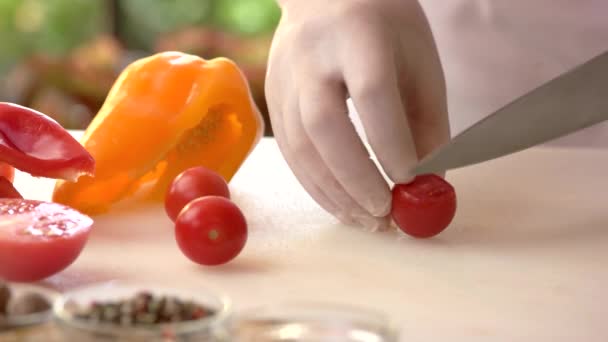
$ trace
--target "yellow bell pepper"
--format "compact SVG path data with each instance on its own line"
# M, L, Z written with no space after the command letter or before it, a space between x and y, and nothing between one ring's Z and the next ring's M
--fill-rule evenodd
M229 181L261 138L264 126L263 120L252 98L247 80L236 64L224 57L208 60L178 52L163 52L134 62L123 71L111 89L102 108L86 130L81 142L85 148L96 160L95 177L83 176L76 182L59 181L54 188L53 201L65 204L89 214L96 214L104 212L117 202L138 193L137 198L159 202L163 200L167 189L174 178L185 169L195 166L204 166L216 171Z

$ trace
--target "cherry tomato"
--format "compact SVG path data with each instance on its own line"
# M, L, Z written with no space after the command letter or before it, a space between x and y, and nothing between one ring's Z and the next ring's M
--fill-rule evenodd
M23 198L21 194L14 188L13 184L9 180L4 177L0 176L0 198L19 198L17 199Z
M17 199L0 199L0 278L10 281L23 282L38 281L61 271L71 264L78 256L87 241L93 220L71 208L55 203Z
M187 257L198 264L207 265L217 265L226 263L236 257L244 247L248 236L246 220L239 208L231 200L218 196L206 196L190 202L180 213L176 221L175 228L176 239L179 247Z
M392 207L391 214L393 219L402 231L414 237L421 238L426 238L434 236L443 231L450 223L455 215L456 209L456 195L453 186L442 178L436 175L431 174L417 176L412 183L404 184L399 184L394 187L392 193Z
M15 171L14 168L10 165L6 163L0 162L0 177L4 177L12 183L14 180Z
M165 197L165 205L166 211L171 220L175 221L180 212L184 206L193 200L205 196L220 196L230 198L230 194L228 186L223 177L214 171L203 167L193 167L184 171L176 177L169 188Z

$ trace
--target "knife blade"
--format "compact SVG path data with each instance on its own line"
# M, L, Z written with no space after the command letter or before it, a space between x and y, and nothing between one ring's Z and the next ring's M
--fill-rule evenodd
M591 126L608 119L608 51L597 56L544 84L496 111L459 134L415 165L411 174L421 174L439 172L471 165L508 155Z

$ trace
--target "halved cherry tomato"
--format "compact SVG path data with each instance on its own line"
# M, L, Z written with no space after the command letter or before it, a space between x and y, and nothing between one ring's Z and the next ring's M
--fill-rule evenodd
M92 219L71 208L55 203L16 199L0 199L0 278L10 281L23 282L37 281L59 272L67 267L78 257L88 238L91 227L93 223Z
M183 207L193 200L201 197L215 195L230 198L230 192L227 184L223 177L215 171L202 167L194 167L186 170L176 177L169 188L165 197L165 205L166 211L171 220L175 221L179 213Z
M12 183L14 180L15 171L13 167L10 165L6 163L0 162L0 177L4 177L5 178Z
M32 109L9 103L0 102L0 162L4 162L20 170L37 177L43 177L76 181L82 175L93 175L95 168L95 162L93 158L78 141L73 138L63 127L49 117Z
M7 179L1 176L0 177L0 198L23 198L21 194L16 190L11 182Z
M392 193L392 207L391 214L394 221L402 231L414 237L421 238L426 238L434 236L440 233L451 223L456 211L456 195L453 186L442 178L436 175L431 174L417 176L412 183L404 184L399 184L394 187Z
M239 208L231 200L218 196L206 196L190 202L180 213L176 221L175 230L176 240L183 253L191 260L202 265L217 265L226 263L236 257L244 247L246 242L248 233L246 220Z

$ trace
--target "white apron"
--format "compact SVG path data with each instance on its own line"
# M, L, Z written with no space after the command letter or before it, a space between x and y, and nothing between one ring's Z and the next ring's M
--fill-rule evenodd
M608 50L608 0L451 0L447 1L421 0L435 36L446 76L450 117L454 135L517 97L596 55ZM603 123L550 143L575 146L608 147L608 123ZM608 84L606 84L606 96L608 96Z

